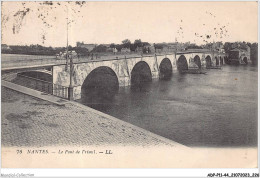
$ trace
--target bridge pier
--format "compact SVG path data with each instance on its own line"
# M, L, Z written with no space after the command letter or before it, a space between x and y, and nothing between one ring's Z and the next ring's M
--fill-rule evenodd
M159 78L159 71L153 71L151 72L152 74L152 79Z
M73 88L75 87L69 86L68 89L68 99L70 100L74 100L74 95L73 97L74 89Z
M131 85L130 77L128 76L123 76L119 77L118 81L119 79L119 86L122 87Z
M73 87L73 100L76 100L81 98L81 86L77 86Z

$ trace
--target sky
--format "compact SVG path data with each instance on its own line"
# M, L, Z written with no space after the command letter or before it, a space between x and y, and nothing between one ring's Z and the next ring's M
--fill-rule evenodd
M75 2L69 4L66 2L53 2L53 5L47 5L40 2L2 2L2 44L15 45L24 45L37 44L56 47L61 46L66 46L67 40L67 14L70 23L68 27L68 40L70 45L75 46L77 41L88 43L101 44L120 43L125 39L129 39L132 43L136 39L152 43L169 42L189 42L198 44L202 44L219 41L228 42L240 41L253 42L257 42L258 38L258 9L257 2L243 2L238 2L88 2L82 6L74 4Z

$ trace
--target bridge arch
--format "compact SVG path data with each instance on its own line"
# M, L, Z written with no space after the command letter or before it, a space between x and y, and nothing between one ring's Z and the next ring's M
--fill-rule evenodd
M243 62L246 64L248 64L248 60L247 57L243 57Z
M201 61L199 56L197 54L194 58L194 63L199 67L197 68L201 69Z
M224 63L224 61L222 57L220 55L220 64L223 65Z
M136 86L138 86L145 82L148 82L152 80L152 75L151 70L148 64L146 64L148 63L144 61L140 61L136 63L133 68L131 72L131 85Z
M119 83L118 78L116 74L112 68L105 66L101 66L94 69L88 74L83 83L81 87L81 97L83 101L83 102L90 103L98 103L107 101L111 101L111 100L118 91L119 87Z
M182 72L184 70L188 70L188 63L186 57L183 55L182 55L178 58L177 63L177 68L179 72Z
M227 56L224 56L224 60L225 64L228 64L229 63L228 58Z
M219 66L219 60L217 56L215 58L216 62L216 66Z
M211 57L209 56L210 55L206 56L205 61L206 59L206 68L210 68L212 65Z
M159 66L159 78L162 79L169 79L172 75L172 66L171 62L168 58L164 58L161 62Z

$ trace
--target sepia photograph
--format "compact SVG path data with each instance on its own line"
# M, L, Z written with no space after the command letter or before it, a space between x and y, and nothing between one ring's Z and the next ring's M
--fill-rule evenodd
M1 1L1 152L2 168L258 168L258 1L192 1L188 2L176 1L161 2L157 1L114 2L104 1ZM243 177L259 177L259 172L253 169L251 173L245 171ZM209 172L204 177L214 177L218 172ZM37 176L32 174L18 173L30 177ZM226 176L238 176L229 172Z

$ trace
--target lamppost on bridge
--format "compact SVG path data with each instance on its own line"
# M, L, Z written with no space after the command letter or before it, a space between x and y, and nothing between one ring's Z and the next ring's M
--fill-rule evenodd
M73 87L72 83L73 77L73 64L72 55L70 58L70 83L68 89L68 98L69 100L73 100Z
M68 64L70 67L69 71L70 75L70 81L68 89L68 98L69 100L73 100L73 86L72 82L73 78L73 64L72 53L69 57L68 50L68 28L69 24L68 17L68 5L67 7L67 39L66 54L66 63L65 70L68 71Z

